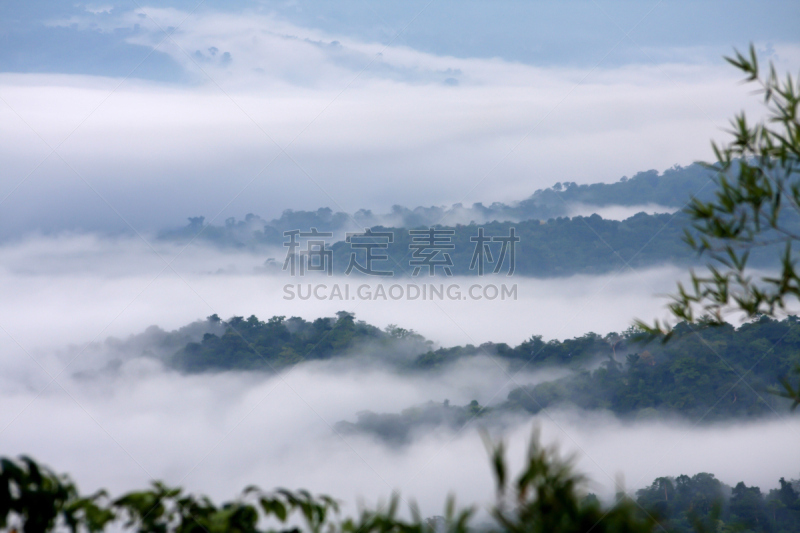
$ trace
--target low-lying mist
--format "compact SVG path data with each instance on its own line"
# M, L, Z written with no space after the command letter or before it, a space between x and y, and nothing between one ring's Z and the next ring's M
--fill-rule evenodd
M386 280L360 277L306 278L267 275L263 264L271 257L283 260L285 249L262 254L219 250L193 244L187 247L135 238L100 238L89 235L67 235L58 237L43 237L4 245L0 250L5 260L0 267L0 286L5 304L0 310L0 347L24 356L21 346L28 351L40 348L57 349L69 343L81 344L111 336L123 338L155 324L169 331L216 313L223 319L254 314L263 319L276 315L295 316L312 319L345 310L381 328L393 323L415 331L446 346L495 342L517 344L536 333L546 340L578 336L590 331L602 334L627 329L634 318L651 319L664 314L664 294L674 290L674 282L686 273L672 266L639 271L628 269L611 275L544 279L498 276L478 278L426 278L422 282L459 286L464 294L472 283L517 285L517 300L393 300L285 299L284 284L351 284L353 291L364 282L374 291L377 284L391 285ZM415 281L405 277L396 281L403 285Z
M572 203L567 207L568 216L572 217L577 216L590 216L595 213L607 220L624 220L642 212L649 214L672 213L680 210L674 207L652 204L635 205L631 206L625 205L608 205L600 206L578 203Z
M75 375L67 371L51 384L45 378L27 387L18 386L33 363L27 360L3 372L2 419L4 455L26 453L60 470L72 473L85 492L106 486L114 493L139 487L156 477L220 499L231 497L247 485L301 487L331 494L351 504L362 499L372 505L395 490L417 499L426 515L441 513L447 492L454 492L464 504L489 502L493 494L489 463L477 429L486 423L476 419L459 431L439 429L418 432L407 446L390 446L371 437L334 431L335 422L354 419L358 411L394 412L428 400L465 404L474 398L486 406L503 399L511 384L508 374L496 362L483 358L453 367L435 378L398 376L375 367L361 368L352 362L307 362L279 375L234 373L183 375L165 369L153 359L133 358L116 367ZM623 474L628 489L640 488L659 476L710 471L729 484L742 480L766 488L776 485L778 478L799 472L800 460L794 450L800 423L796 418L748 424L695 427L685 421L625 424L606 414L559 411L532 417L508 417L487 427L509 439L511 465L517 465L533 425L540 424L545 442L558 443L565 452L577 452L577 468L591 476L589 489L608 497L614 492L616 475ZM516 382L544 379L551 376L523 375Z
M509 440L511 464L518 464L534 423L541 426L544 439L578 455L577 468L592 477L589 489L609 497L614 491L616 474L623 474L629 489L641 488L658 476L712 472L729 485L741 480L767 488L800 471L800 459L794 450L800 422L787 416L761 422L697 426L685 421L622 422L609 414L560 410L488 420L476 419L459 431L443 427L414 431L406 444L394 447L369 435L336 432L337 421L355 422L359 412L392 413L430 401L462 406L473 400L490 407L505 400L511 388L555 377L551 371L510 376L503 364L489 357L470 358L431 375L401 375L356 357L299 364L279 374L231 372L187 375L166 369L159 360L210 330L204 316L300 316L308 320L346 310L378 327L397 323L445 346L504 341L514 345L535 334L549 339L625 330L635 317L650 319L663 314L663 299L656 295L671 291L682 272L672 267L607 275L538 280L513 277L501 281L518 284L518 300L391 301L284 300L283 284L299 280L265 274L263 256L160 243L156 249L137 239L102 239L82 234L28 240L3 246L0 285L5 305L0 308L0 432L3 456L26 453L60 471L72 473L84 493L105 486L114 494L143 486L154 477L220 499L231 498L247 485L299 487L332 494L348 503L347 513L360 498L371 504L395 490L418 500L425 515L441 514L447 492L454 492L463 504L488 502L493 494L489 462L477 429L482 425ZM360 279L328 278L327 283L377 283ZM441 280L468 286L475 279Z

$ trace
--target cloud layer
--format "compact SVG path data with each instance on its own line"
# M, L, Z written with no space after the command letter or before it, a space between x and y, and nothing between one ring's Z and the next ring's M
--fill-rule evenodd
M304 487L343 499L350 514L359 500L374 505L398 489L406 499L416 498L426 515L441 514L447 492L455 493L462 504L488 504L492 496L492 481L486 453L474 423L459 432L437 431L418 435L407 448L390 448L367 437L337 434L331 427L340 419L354 420L355 413L366 408L379 412L394 412L429 399L463 404L473 397L490 404L508 378L490 360L455 369L440 379L400 378L378 370L360 370L347 365L305 364L279 377L234 374L186 376L164 371L156 364L142 359L129 361L117 370L86 377L62 377L44 390L11 391L4 386L3 401L4 454L28 453L49 464L72 473L86 492L105 485L115 493L145 485L153 477L222 499L234 497L245 485ZM558 443L564 453L577 453L577 468L592 477L588 489L607 497L613 494L617 476L622 475L630 491L648 484L657 476L710 471L729 484L742 480L766 489L776 486L778 477L796 475L800 467L792 448L800 426L795 418L729 426L695 427L685 422L664 422L627 425L601 414L554 412L531 419L509 420L503 435L510 443L509 460L517 468L533 424L541 425L545 442Z
M226 217L255 213L270 219L285 209L384 210L397 203L410 206L519 200L558 181L613 181L638 171L711 158L709 139L718 137L728 118L743 107L756 117L760 112L757 99L748 96L732 69L715 63L598 64L593 68L540 67L501 60L439 56L395 43L390 46L300 26L268 14L190 13L170 8L124 11L90 25L93 15L52 24L87 25L101 32L140 25L128 41L166 53L194 77L194 85L168 85L138 80L77 76L0 74L0 140L6 148L4 171L0 177L2 237L32 230L132 231L181 225L187 216ZM781 67L796 65L797 47L782 45ZM178 28L166 41L162 30Z
M4 247L0 285L6 304L0 314L0 377L2 454L28 453L58 469L72 473L86 492L105 485L115 493L143 486L154 477L223 499L232 497L246 485L305 487L347 500L349 513L360 498L372 505L395 489L419 501L426 516L441 512L446 494L453 490L464 504L489 502L492 492L488 460L474 424L457 433L442 430L419 434L405 449L390 448L367 437L337 434L332 428L340 420L354 421L358 411L395 412L430 400L463 405L474 399L486 406L502 402L511 388L545 378L535 373L511 377L503 365L490 358L466 360L434 377L403 377L360 361L302 364L281 375L231 373L187 376L165 370L154 356L169 348L162 331L146 328L154 323L169 331L210 314L327 316L342 308L341 302L286 302L281 298L284 279L257 273L263 258L196 248L184 251L161 244L156 253L139 240L80 237L42 238ZM601 413L551 412L532 418L508 419L503 433L509 441L511 462L517 466L534 421L542 426L544 440L578 454L578 468L591 476L590 491L612 495L617 474L623 474L628 488L637 489L658 476L711 471L730 484L741 480L767 488L800 470L792 449L800 427L794 417L755 423L707 427L684 421L625 424ZM391 322L414 329L445 345L497 341L515 344L534 333L549 339L624 329L635 315L645 319L660 314L663 301L652 295L669 290L678 273L670 268L613 276L521 281L518 302L448 302L439 307L421 302L371 302L345 308L381 327ZM201 337L204 327L197 324L179 333L188 339ZM160 255L173 263L177 272L165 271Z
M554 280L516 277L490 281L517 285L517 300L402 300L382 299L346 301L337 298L321 300L285 299L284 284L326 283L330 288L319 293L330 298L333 283L350 284L352 295L363 282L369 284L374 295L381 280L348 277L317 279L267 275L263 268L267 255L224 252L195 245L187 248L158 242L154 248L138 238L111 239L82 235L69 237L33 239L1 247L5 260L0 273L0 284L6 304L0 312L0 324L23 346L30 349L56 349L68 343L83 343L111 335L124 337L155 324L169 331L215 313L222 317L255 315L263 319L276 315L296 316L311 319L347 310L381 328L391 323L413 329L444 345L480 344L489 341L516 344L537 333L547 339L579 336L591 330L601 334L627 329L634 317L649 319L662 316L665 299L659 296L674 290L674 281L685 274L673 267L640 271L627 271L605 276L579 276ZM457 285L465 295L476 278L433 279L429 282ZM286 250L276 250L271 256L282 262ZM9 341L9 349L19 350Z

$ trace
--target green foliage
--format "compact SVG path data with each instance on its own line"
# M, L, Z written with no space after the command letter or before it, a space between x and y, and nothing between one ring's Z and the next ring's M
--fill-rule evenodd
M422 351L428 346L422 337L409 330L396 329L385 331L355 320L352 314L340 311L335 318L319 318L311 323L295 316L287 320L282 316L275 316L264 322L253 316L246 319L235 316L223 323L225 330L221 337L207 332L200 343L190 342L167 362L175 368L188 372L232 370L256 370L275 371L306 360L325 359L353 352L358 347L367 352L384 349L388 351Z
M148 490L130 492L110 502L103 494L83 499L67 476L57 476L26 457L20 462L2 459L0 523L3 527L20 525L25 533L55 531L65 526L74 531L103 531L108 528L139 533L255 533L260 532L309 533L466 533L475 529L470 523L475 510L471 508L458 510L453 497L448 498L444 516L423 520L416 505L410 505L411 520L399 517L399 496L394 494L387 505L374 510L363 509L356 517L341 518L339 503L327 495L313 496L305 490L293 491L280 489L267 494L256 487L247 487L238 499L218 505L203 496L195 496L155 481ZM630 501L622 501L606 510L596 499L584 498L581 493L582 477L572 473L572 466L558 457L554 452L541 446L536 433L527 452L525 468L514 483L514 499L505 498L508 491L504 447L491 445L491 459L497 475L498 503L491 513L502 531L565 533L584 531L642 533L653 531L655 521L641 515Z
M139 533L460 533L487 531L487 525L475 526L471 523L475 508L457 509L453 496L447 499L444 515L423 520L415 503L410 504L410 520L399 517L400 499L397 494L376 509L361 509L356 517L341 517L340 503L326 495L315 496L304 490L292 491L280 488L269 493L251 485L235 500L217 505L205 496L196 496L154 481L149 489L131 492L111 501L103 491L83 498L68 476L55 474L26 456L18 461L0 457L0 527L30 533L43 533L67 529L73 532L129 531ZM542 446L537 432L533 433L521 471L513 480L509 475L504 442L494 443L484 434L496 483L497 502L489 511L495 522L488 530L506 532L566 533L591 531L628 533L662 531L688 533L747 531L793 533L800 532L800 505L795 482L779 479L780 487L763 496L759 488L739 483L731 489L708 473L672 478L662 477L637 492L635 501L619 495L615 504L606 507L593 495L584 493L585 478L574 472L571 459L562 459L554 448Z
M712 474L701 473L691 477L684 475L673 478L663 477L657 478L649 487L636 491L637 501L641 507L662 517L668 529L681 530L716 531L718 527L713 523L719 518L723 505L727 510L727 498L730 488L725 486Z
M161 234L166 239L187 241L197 238L226 247L260 249L268 245L282 247L284 230L315 228L336 233L362 231L366 226L375 231L392 231L395 237L386 250L388 258L373 265L377 270L394 272L397 277L411 273L408 229L434 227L455 230L452 240L456 248L450 252L454 264L453 273L459 275L477 275L477 269L469 270L475 243L469 239L477 235L477 225L456 223L468 220L491 221L481 224L489 236L507 235L513 226L521 240L517 249L515 274L536 277L552 277L613 272L629 266L636 268L672 263L693 264L696 258L681 240L690 220L682 214L649 215L640 213L623 221L605 220L597 215L569 217L569 206L577 203L599 206L655 203L676 208L684 207L691 197L704 198L710 172L698 165L668 169L660 177L656 171L642 172L613 184L598 183L589 185L566 184L538 191L529 198L515 205L493 204L487 207L477 203L469 209L455 206L450 210L437 207L410 209L395 206L389 215L378 217L364 210L352 216L325 208L312 212L287 211L278 219L267 222L254 215L248 215L244 221L227 221L224 227L203 224L202 217L191 218L189 225L180 230ZM344 241L335 242L332 237L327 244L333 252L332 268L335 273L345 273L354 250L360 262L360 253ZM266 263L266 270L280 273L282 262L273 258ZM493 256L498 255L500 243L489 243ZM772 260L770 256L757 256L754 261ZM387 219L394 224L386 227Z
M654 170L640 172L630 178L624 177L614 184L599 183L579 185L573 182L557 183L554 187L537 191L529 198L519 203L515 218L522 219L531 218L548 219L564 215L566 205L577 203L597 206L618 205L633 206L651 203L679 208L684 207L689 198L696 196L704 197L705 189L709 176L708 170L701 165L695 164L686 167L674 166L660 175Z
M690 288L679 285L669 309L678 320L719 324L731 313L742 313L751 317L789 312L800 296L800 275L796 268L795 244L800 237L800 121L797 114L800 101L800 80L787 75L782 81L771 64L767 74L762 76L755 50L751 45L748 57L740 53L726 60L746 75L746 81L757 85L767 110L766 120L752 124L742 112L731 121L732 140L724 145L712 144L717 162L707 167L716 171L716 191L712 200L693 199L686 212L692 221L693 231L686 233L686 240L693 249L709 258L708 275L692 273ZM765 249L772 250L778 261L777 273L754 277L750 257ZM782 394L800 404L800 392L785 381ZM657 323L653 326L642 325L655 333L668 333L669 326Z
M615 345L616 358L598 342L588 345L586 349L596 348L595 356L606 357L605 361L594 371L584 370L557 380L511 390L509 402L534 413L548 407L567 404L586 409L609 410L624 417L645 418L659 414L682 415L697 420L712 420L768 416L784 408L780 399L766 392L778 385L778 377L787 376L795 365L800 364L800 332L794 330L798 322L796 317L779 320L762 317L739 327L680 324L674 329L671 343L646 343L635 336L624 338ZM573 353L573 359L587 361L587 352Z
M224 247L259 249L265 245L279 246L284 242L283 231L299 229L306 231L313 227L321 231L335 232L360 231L367 227L385 226L389 220L397 228L429 227L442 224L454 227L458 221L544 221L568 216L572 205L581 204L591 206L656 204L667 207L682 208L693 195L705 199L709 171L697 163L686 167L675 166L660 174L654 170L640 172L630 178L624 177L615 183L599 183L579 185L573 182L556 183L553 187L538 190L528 198L510 205L497 202L487 206L480 203L467 207L457 204L450 208L434 206L410 209L399 205L393 206L390 213L378 215L364 209L351 214L340 212L335 213L329 208L321 208L315 211L284 211L279 218L268 221L249 213L244 220L227 219L223 225L206 224L204 217L191 217L186 227L161 232L160 238L185 242L196 239Z
M800 101L800 85L789 76L781 83L772 65L767 76L761 79L756 54L751 46L749 59L737 52L736 58L725 58L748 76L746 81L758 83L769 113L765 122L750 124L744 114L737 115L731 122L733 140L725 146L713 145L717 163L708 166L717 171L715 197L707 202L694 198L687 210L697 235L687 234L688 243L697 251L709 255L712 264L710 277L693 276L691 292L681 287L672 307L673 314L689 321L695 319L697 304L702 311L698 318L717 323L723 321L726 310L744 311L750 316L775 313L786 308L788 299L800 297L800 279L796 271L792 245L800 236L800 138L800 125L797 112ZM746 270L752 250L776 244L782 245L779 275L759 278L755 283Z
M700 532L732 532L736 531L793 533L800 532L800 501L791 483L780 478L780 489L772 489L765 498L758 487L748 487L742 481L732 488L722 483L711 474L703 473L691 477L684 475L673 478L664 477L656 479L651 486L637 491L637 503L643 508L661 517L664 530L685 533L692 531Z
M512 226L520 240L517 246L514 275L537 277L555 277L579 274L601 274L620 270L629 265L635 268L671 263L692 264L693 256L682 241L683 225L689 221L682 215L663 214L655 215L640 213L623 221L601 219L600 215L552 218L546 221L528 220L521 222L492 222L481 225L487 236L507 236ZM385 251L389 258L374 264L375 268L394 272L396 276L409 276L413 270L409 265L411 239L406 228L387 228L378 226L373 231L394 231L394 240ZM477 276L477 269L469 269L476 244L469 239L478 234L478 225L458 225L441 228L454 230L451 242L456 246L449 253L454 264L452 270L454 275ZM338 242L332 245L334 272L342 272L346 269L353 251L348 243ZM499 257L500 243L492 243L493 258ZM505 258L506 263L499 273L505 280L509 259Z
M128 493L110 502L103 491L89 497L80 497L75 486L67 476L54 474L26 456L17 461L0 458L0 528L21 526L23 533L45 533L66 527L71 531L101 532L111 525L124 530L145 533L253 533L263 531L259 525L267 519L287 526L294 513L304 521L308 533L320 533L329 525L331 515L339 512L339 504L328 496L315 497L302 490L296 492L280 489L267 494L256 487L248 487L239 499L218 506L206 497L186 494L179 488L170 488L159 482L154 482L150 489ZM294 526L282 531L298 531Z
M662 526L668 531L683 532L741 531L794 533L800 531L800 507L796 493L790 483L780 478L780 489L773 489L765 498L758 487L749 487L741 481L732 488L722 483L711 474L702 473L691 477L683 475L673 478L659 477L650 486L636 492L638 505L663 518Z
M486 439L497 485L497 503L492 511L492 515L500 526L501 530L510 533L601 532L649 532L656 528L657 522L650 514L642 513L635 503L622 497L610 508L603 508L596 498L584 498L580 490L585 481L582 476L574 473L571 461L560 458L555 449L542 446L535 432L527 451L522 472L513 481L509 479L505 453L505 446L502 442L495 444Z
M587 409L609 410L622 417L639 418L668 414L707 420L767 416L783 407L784 400L766 393L787 380L800 361L800 330L795 329L799 319L793 316L780 320L763 316L740 327L682 324L675 327L670 343L648 343L635 329L603 336L591 333L573 339L544 341L537 335L514 347L500 342L432 349L431 343L414 332L392 325L382 331L355 319L352 314L341 312L336 319L320 319L310 322L297 318L272 317L264 323L253 316L246 320L238 316L224 323L227 331L221 336L207 334L201 343L189 343L168 362L176 368L188 372L236 370L278 370L306 360L346 357L357 351L369 360L388 365L403 373L437 373L459 359L487 355L507 361L510 371L556 369L568 372L566 377L512 390L501 409L522 408L535 414L544 408L565 404ZM394 414L360 413L356 423L341 423L341 431L365 431L393 444L405 444L415 428L436 425L458 428L465 424L476 409L482 417L488 413L485 407L453 406L433 402Z
M39 465L31 458L23 456L18 461L0 457L0 527L4 528L19 525L8 518L15 517L22 525L23 533L41 533L53 530L56 525L66 526L73 532L79 531L79 526L90 532L102 531L113 518L113 513L101 505L106 493L101 491L90 497L80 497L74 484L65 476L56 475L48 469Z

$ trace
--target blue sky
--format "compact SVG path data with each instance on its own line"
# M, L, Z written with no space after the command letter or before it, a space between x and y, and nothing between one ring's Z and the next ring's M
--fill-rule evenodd
M157 51L139 65L151 50L127 41L138 29L123 24L105 33L91 28L53 26L54 21L90 15L98 21L141 7L168 7L197 12L249 12L274 13L295 24L384 44L405 45L431 54L461 57L498 58L535 65L592 66L600 61L609 66L635 62L718 60L735 46L744 48L749 43L797 42L800 22L800 3L788 1L596 1L574 0L562 2L524 1L420 0L374 2L368 0L267 2L176 1L71 3L47 0L30 2L4 2L0 7L0 70L7 72L48 72L118 76L132 75L141 78L171 81L186 80L181 66L165 53Z

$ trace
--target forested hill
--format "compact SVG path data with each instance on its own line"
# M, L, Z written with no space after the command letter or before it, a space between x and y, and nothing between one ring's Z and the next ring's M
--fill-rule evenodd
M693 476L659 477L649 487L636 491L637 502L641 508L662 519L660 530L684 533L709 531L793 533L800 532L800 498L798 494L800 480L787 480L781 477L778 481L779 487L763 492L758 486L748 486L742 481L732 487L725 485L711 473L701 473Z
M568 183L537 191L530 198L513 205L493 204L489 208L477 203L469 209L459 205L448 209L435 207L410 210L396 206L392 213L378 216L363 210L351 215L321 209L315 212L286 211L280 218L268 222L249 214L244 221L227 220L223 226L205 224L203 217L192 218L189 225L178 230L162 232L161 238L182 242L206 242L225 248L247 249L264 255L264 272L285 272L288 258L301 262L312 259L313 247L323 243L326 258L314 257L331 274L389 273L395 277L415 275L414 255L436 254L434 260L443 262L435 270L436 274L478 276L474 255L484 248L490 264L486 273L510 274L510 256L503 255L504 239L513 237L515 258L513 271L515 275L541 278L604 274L631 267L636 269L673 264L683 266L699 264L699 259L684 241L686 231L694 232L687 215L678 210L693 196L702 198L713 194L708 170L698 165L673 168L660 175L654 171L644 172L612 184L579 185ZM585 216L565 216L577 204L588 214L592 206L617 205L639 205L660 203L678 211L652 214L641 212L622 221L604 219L596 214ZM750 257L749 265L764 268L776 267L784 236L776 235L775 244L756 249ZM366 265L366 245L371 245L376 261ZM800 232L800 216L783 221ZM488 239L482 249L477 242L482 234ZM502 258L506 263L500 267L491 258ZM420 236L421 231L431 232L430 237ZM366 228L373 234L363 237ZM431 272L423 267L422 274Z
M201 216L190 218L187 227L162 231L161 239L186 242L194 238L226 247L257 247L267 245L281 245L284 241L283 232L296 229L307 231L313 227L322 232L339 233L357 231L377 226L404 228L439 226L454 227L458 225L479 224L495 221L521 222L531 220L544 221L569 216L576 211L576 206L589 206L584 214L591 215L591 206L600 207L612 205L637 206L652 204L663 206L666 211L675 211L685 206L690 197L709 198L715 187L709 187L711 173L699 164L684 167L676 166L660 174L654 170L638 173L630 178L624 177L615 183L599 183L579 185L573 182L556 183L552 187L536 191L529 197L513 204L494 203L487 205L476 203L469 207L458 204L448 207L436 206L411 208L395 205L389 213L379 214L364 208L354 213L335 212L328 208L321 208L315 211L284 211L279 218L268 220L249 213L244 220L228 219L210 224Z
M515 249L514 275L534 277L552 277L582 274L603 274L629 267L638 268L668 264L689 264L697 259L683 240L685 221L684 214L648 215L641 213L624 221L606 220L594 215L587 217L559 218L544 223L534 220L516 223L506 222L491 222L481 226L486 237L502 238L510 236L512 227L519 240ZM395 276L413 275L413 236L401 228L377 228L374 232L391 232L393 239L382 252L388 255L388 259L372 264L377 269L393 272ZM477 238L480 230L476 225L451 227L454 233L451 238L453 248L447 251L452 260L452 275L477 275L477 268L472 268ZM363 251L355 249L347 242L337 242L332 247L334 273L345 271L349 265L351 254L356 251L356 259L363 263ZM487 262L487 274L493 271L502 255L502 243L495 241L488 243L493 263ZM510 268L510 253L498 273L506 276ZM441 268L436 268L436 275L442 274Z
M216 314L208 318L209 330L223 326L225 332L219 336L213 333L206 333L200 342L190 342L166 361L170 366L185 372L224 371L229 370L257 370L274 372L304 361L335 358L353 354L356 350L376 357L389 356L386 361L405 360L427 350L432 343L411 331L396 327L390 327L383 330L360 321L356 321L353 314L339 311L336 317L322 318L309 322L297 317L274 316L265 322L254 316L248 318L234 317L223 323Z
M433 344L414 332L393 326L383 330L354 319L353 314L342 312L335 318L321 318L311 322L298 318L273 317L264 323L256 318L235 317L223 324L225 332L220 336L208 332L200 342L191 342L166 361L168 365L185 372L236 370L276 371L304 361L359 356L403 373L428 373L441 371L453 362L477 356L497 357L507 362L511 373L557 367L571 370L565 378L514 389L500 408L537 412L545 408L571 406L592 410L607 410L624 417L639 418L670 414L705 420L760 417L786 410L788 403L767 390L780 387L780 380L800 364L800 329L796 316L779 321L766 318L740 326L698 327L681 324L676 328L674 338L667 344L656 341L645 343L633 330L604 336L591 333L570 340L545 342L537 335L515 347L502 343L434 349ZM208 319L216 324L220 321L215 315Z
M616 183L599 183L579 185L573 182L556 183L553 187L536 191L531 197L520 202L515 206L519 219L530 218L547 219L563 215L565 206L572 204L583 204L591 206L606 206L611 205L634 206L652 204L679 209L685 206L691 197L706 199L710 198L714 191L711 171L699 164L694 164L686 167L675 166L660 174L654 170L636 173L632 178L623 177Z

